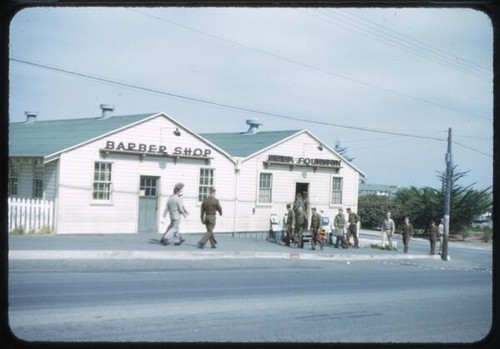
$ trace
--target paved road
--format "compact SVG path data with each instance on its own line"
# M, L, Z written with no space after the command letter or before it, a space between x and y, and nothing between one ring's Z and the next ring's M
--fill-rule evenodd
M19 260L11 261L9 279L9 318L14 333L25 340L196 342L414 342L473 342L481 339L490 331L492 311L492 274L490 270L434 260L352 261L274 260L246 260L183 261L165 260L94 260L47 261Z

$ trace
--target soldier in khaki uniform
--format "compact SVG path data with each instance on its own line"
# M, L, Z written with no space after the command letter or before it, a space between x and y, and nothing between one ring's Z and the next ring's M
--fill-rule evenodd
M295 219L296 228L297 236L297 240L296 242L299 248L303 248L303 233L306 228L306 217L303 206L299 206Z
M350 237L353 236L354 240L354 248L359 248L359 243L357 235L357 224L359 221L359 217L356 213L352 212L351 208L347 208L348 220L348 222L347 243L349 244Z
M320 237L320 233L319 233L321 221L321 217L317 212L316 208L314 206L312 209L310 228L312 236L311 241L311 246L312 250L315 250L315 245L318 243L322 245L322 243Z
M404 248L404 253L407 253L409 248L409 242L411 238L413 235L413 225L409 222L409 217L405 217L405 221L403 225L402 226L402 237Z
M210 195L203 200L201 207L201 219L202 223L206 226L207 231L199 242L197 247L203 249L207 241L209 240L212 248L216 248L216 241L213 234L213 229L215 228L216 220L216 212L219 212L219 215L222 215L222 209L220 205L219 200L215 198L215 194L216 190L212 187L210 190Z
M286 246L290 246L290 242L292 238L292 234L294 234L295 228L295 213L293 209L291 204L287 204L287 209L288 211L286 223L287 229L287 233L285 238L285 242Z

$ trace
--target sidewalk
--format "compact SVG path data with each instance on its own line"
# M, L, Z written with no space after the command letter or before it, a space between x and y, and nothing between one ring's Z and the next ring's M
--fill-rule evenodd
M364 260L396 260L419 259L440 259L439 255L432 256L416 253L404 254L401 250L391 251L367 247L343 249L327 245L321 250L319 246L312 250L310 244L306 244L303 249L288 247L280 243L274 243L269 241L238 237L232 237L232 234L215 234L218 242L216 249L212 249L208 243L203 250L196 247L202 234L184 234L185 242L179 246L170 245L166 246L159 244L160 234L150 234L103 234L81 235L39 235L9 236L9 259L14 260L38 259L43 260L94 259L136 259L185 260L230 259L292 259L315 260L359 261ZM379 241L374 237L373 242Z

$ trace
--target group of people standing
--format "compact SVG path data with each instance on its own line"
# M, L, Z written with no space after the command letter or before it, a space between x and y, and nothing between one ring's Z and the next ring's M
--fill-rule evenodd
M333 226L334 228L333 234L336 238L335 245L333 245L337 248L341 247L345 249L349 248L349 241L352 236L354 243L353 248L359 248L358 227L359 220L359 216L349 208L347 208L347 214L344 214L343 209L340 207L337 214L334 218Z
M185 208L182 201L184 184L182 183L177 183L174 187L173 195L170 196L167 201L166 207L163 213L163 218L165 218L168 212L170 219L170 223L159 242L164 245L168 245L171 240L174 240L174 245L179 246L185 241L179 231L180 221L181 215L186 218L189 213ZM213 186L209 191L209 195L202 201L201 210L201 222L206 226L206 232L198 243L198 248L203 249L208 240L211 244L211 248L216 248L217 241L214 236L213 232L216 222L216 215L217 211L222 216L222 209L218 200L215 196L216 190Z
M322 248L327 237L322 235L321 216L314 206L311 211L310 225L308 221L309 213L309 200L307 196L307 192L297 194L295 202L293 204L287 204L286 231L286 235L283 240L288 247L293 241L298 248L304 248L304 233L308 228L311 233L311 249L315 250L316 245L320 244ZM338 249L340 241L343 248L348 248L349 244L348 242L351 236L354 238L354 247L359 249L359 243L357 231L357 225L359 221L359 216L349 208L347 210L347 216L343 215L343 210L339 208L339 212L335 218L334 223L337 239L335 245Z

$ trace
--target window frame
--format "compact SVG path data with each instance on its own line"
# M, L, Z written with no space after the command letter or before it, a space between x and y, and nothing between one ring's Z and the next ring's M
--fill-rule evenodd
M92 186L91 195L91 199L92 203L112 203L113 195L113 162L103 161L94 161L93 172ZM109 175L107 175L108 178L100 179L96 179L96 174L101 173L95 171L103 171L100 169L96 169L96 165L99 165L109 167ZM95 195L100 193L104 193L108 197L100 198ZM96 184L101 187L96 192ZM106 169L104 169L103 175L106 177Z
M202 203L205 198L209 196L210 192L210 188L215 186L215 179L216 169L212 167L200 167L198 174L198 192L197 201L198 203ZM208 184L206 183L202 183L202 178L206 178L208 180ZM206 172L208 171L210 175L208 176L203 173Z
M330 185L330 206L333 207L338 207L343 205L344 193L344 177L340 176L333 176L335 175L331 176ZM334 184L335 179L336 180L340 181L340 189L335 189ZM339 201L338 203L333 200L340 196Z
M34 198L43 199L44 195L44 166L42 161L40 160L36 160L33 165L32 197Z
M8 196L11 197L18 197L19 195L19 182L21 170L21 164L20 162L13 159L10 159L9 163L8 176Z
M260 205L272 205L273 203L273 181L274 177L272 172L259 172L258 183L257 203ZM269 185L265 187L262 186L263 182L262 179L263 179L262 175L267 176L268 176L268 180L266 180L266 184L269 183ZM262 200L264 196L262 195L263 191L269 192L267 196L266 194L266 199L268 195L268 197L269 201L262 201Z

